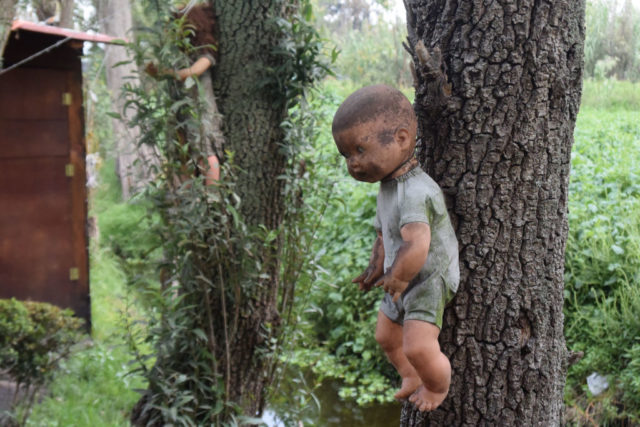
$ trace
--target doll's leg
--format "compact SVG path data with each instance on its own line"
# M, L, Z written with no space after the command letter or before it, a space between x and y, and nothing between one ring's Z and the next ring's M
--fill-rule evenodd
M206 185L212 185L220 179L220 167L218 159L216 155L211 155L207 157L208 167L206 167L205 181Z
M400 389L395 395L395 399L405 399L411 395L421 384L421 379L407 359L403 351L403 329L402 325L392 322L382 311L379 310L376 331L376 339L388 358L402 378L402 384Z
M408 360L422 381L422 385L413 393L409 399L421 411L428 411L436 409L442 402L448 393L451 377L451 368L449 360L440 350L438 339L440 329L432 323L418 320L406 320L403 329L403 351Z

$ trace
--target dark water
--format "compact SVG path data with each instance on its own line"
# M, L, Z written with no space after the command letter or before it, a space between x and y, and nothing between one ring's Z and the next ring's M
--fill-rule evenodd
M361 426L374 427L382 427L399 426L401 403L375 404L365 407L358 406L353 400L346 401L341 399L338 394L340 382L327 380L317 389L313 393L320 403L319 408L315 405L304 410L304 426L334 426L357 427ZM286 408L272 408L267 410L263 418L268 427L292 426L298 426L294 423L284 423L278 413L286 410ZM292 390L287 392L296 392Z

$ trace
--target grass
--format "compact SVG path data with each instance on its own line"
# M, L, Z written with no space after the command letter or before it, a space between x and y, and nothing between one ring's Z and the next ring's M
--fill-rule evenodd
M620 81L609 79L603 80L587 79L583 81L583 87L581 107L585 109L615 110L636 111L640 111L640 82Z
M41 403L35 406L27 425L38 426L129 426L128 414L140 396L135 389L144 389L146 385L140 376L129 374L132 369L132 355L126 342L127 332L125 321L136 314L128 302L131 298L126 285L127 279L119 259L112 251L109 243L111 235L108 229L101 231L101 242L92 242L90 253L90 275L92 318L92 338L78 345L77 350L62 366L48 390L48 394ZM92 202L92 213L117 229L118 218L137 214L135 205L128 214L128 205L119 202L119 191L112 163L108 161L101 171L102 182Z
M93 340L87 343L81 343L78 351L64 363L49 389L48 397L35 407L27 425L40 426L128 426L128 411L133 407L139 396L135 389L144 388L144 382L137 376L128 374L132 368L130 361L132 357L125 343L126 331L123 324L122 313L127 311L123 275L116 259L107 249L96 248L92 253L91 275L92 301Z
M596 103L588 98L579 115L575 133L575 144L572 151L572 171L569 198L569 221L570 229L566 252L565 287L565 333L569 349L585 353L583 359L570 368L565 396L569 421L574 424L616 425L627 422L640 423L640 323L636 314L640 311L640 165L640 124L636 91L627 93L628 102L620 104L613 100L607 104L609 108L594 108L589 103ZM586 377L594 372L607 376L610 387L598 396L592 395L586 384ZM608 82L613 97L620 96L626 88L639 88L626 82ZM591 93L601 93L606 87L595 89L586 86Z

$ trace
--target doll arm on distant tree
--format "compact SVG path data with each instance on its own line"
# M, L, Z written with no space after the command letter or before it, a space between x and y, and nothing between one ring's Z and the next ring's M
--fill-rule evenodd
M403 226L400 231L403 242L397 253L394 261L388 272L375 283L375 286L381 287L392 296L394 301L400 297L401 293L405 291L409 283L419 272L427 259L430 243L430 228L427 223L417 222L413 222Z
M212 59L209 55L199 57L190 67L181 69L176 72L176 76L178 79L183 81L187 78L193 76L199 76L203 73L213 65Z
M374 243L371 256L368 267L365 270L361 275L352 280L353 283L358 283L360 290L366 291L370 290L374 282L383 274L384 258L385 256L381 230L377 230L377 237Z
M199 76L213 65L212 59L209 55L200 57L189 67L180 69L176 71L156 66L153 62L146 65L146 72L151 76L155 78L166 76L172 76L177 79L182 81L191 76Z

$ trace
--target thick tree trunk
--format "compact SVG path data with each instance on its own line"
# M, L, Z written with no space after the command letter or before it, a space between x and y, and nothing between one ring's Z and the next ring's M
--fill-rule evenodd
M227 149L234 153L234 162L241 171L237 181L236 190L242 201L242 215L248 225L255 226L261 224L274 231L281 224L286 207L283 202L282 180L277 178L285 171L285 157L280 148L284 136L281 124L287 113L284 93L279 96L267 88L258 86L265 78L265 68L274 67L272 50L279 44L281 36L268 19L274 17L286 18L286 9L278 2L258 0L244 1L242 7L233 2L216 2L220 33L219 62L214 71L214 90L222 116ZM262 261L269 266L268 277L255 284L254 301L247 301L245 306L253 308L251 315L241 320L231 340L231 352L234 356L230 381L230 400L241 403L247 414L253 414L262 410L265 396L265 386L269 376L265 374L264 361L255 351L264 344L264 324L278 325L279 320L276 305L279 266L277 260L278 247L265 248Z
M9 35L11 31L11 25L14 17L17 0L0 0L0 70L2 67L2 60L4 51Z
M136 146L140 131L137 127L130 127L126 124L134 113L131 109L124 111L125 98L122 92L123 84L128 83L135 86L138 82L135 76L137 66L133 63L115 66L117 64L130 60L125 47L116 45L105 45L105 65L107 85L111 93L113 109L121 114L125 120L112 119L116 153L116 169L120 180L123 199L127 200L133 192L146 184L150 180L149 172L154 169L149 165L157 161L152 149L146 146ZM100 0L98 4L98 15L103 33L123 39L130 39L134 35L128 31L132 28L131 6L128 0ZM134 164L137 159L139 163Z
M573 131L580 101L584 32L584 1L553 1L535 0L486 2L482 0L406 0L410 46L414 51L417 79L415 108L419 117L422 144L420 152L424 168L439 183L448 197L460 244L462 283L452 306L447 310L440 340L444 352L450 357L453 373L450 394L441 407L424 419L408 405L404 408L402 425L532 425L551 426L561 424L567 355L563 333L563 282L564 252L567 233L567 196ZM440 49L451 86L451 97L444 99L443 109L433 109L433 91L426 88L432 77L418 56L420 40L432 55Z

